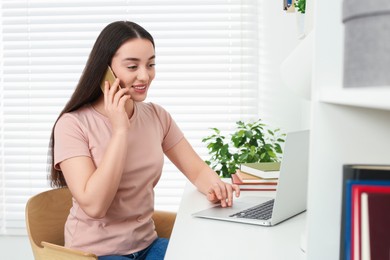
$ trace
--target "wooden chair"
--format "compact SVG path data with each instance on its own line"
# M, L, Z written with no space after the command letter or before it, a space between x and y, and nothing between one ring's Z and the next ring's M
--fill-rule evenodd
M38 260L54 259L59 260L90 260L97 259L97 256L92 253L75 250L64 247L64 226L72 204L72 197L68 188L60 188L43 192L32 197L28 201L26 205L26 225L28 234L35 259ZM171 234L176 215L175 213L159 211L156 211L153 216L157 232L160 237L169 238Z

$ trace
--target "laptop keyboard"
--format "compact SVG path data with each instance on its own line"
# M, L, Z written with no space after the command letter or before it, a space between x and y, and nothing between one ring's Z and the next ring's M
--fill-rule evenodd
M253 219L266 220L270 219L272 215L272 211L274 203L274 200L270 200L266 202L255 206L245 210L238 212L234 214L230 215L230 217L242 218Z

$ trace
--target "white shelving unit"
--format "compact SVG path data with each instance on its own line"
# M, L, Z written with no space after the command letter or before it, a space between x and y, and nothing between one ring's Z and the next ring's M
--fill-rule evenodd
M353 89L345 89L333 86L329 86L329 89L323 90L325 89L320 90L319 99L322 102L332 103L337 104L344 105L348 105L360 107L373 108L377 109L390 110L390 86L375 86Z
M342 0L328 0L326 1L315 1L314 26L315 33L314 46L314 59L312 89L311 146L309 168L308 235L307 259L326 260L339 260L341 208L342 178L342 165L349 163L367 163L390 164L390 86L373 86L361 88L352 88L344 89L342 85L343 53L343 26L341 18Z

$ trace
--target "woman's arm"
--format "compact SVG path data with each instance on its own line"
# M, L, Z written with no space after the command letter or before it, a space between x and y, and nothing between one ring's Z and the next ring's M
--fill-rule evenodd
M111 138L109 145L98 168L96 168L91 158L85 156L75 157L65 160L60 163L60 167L66 180L68 188L69 188L73 196L87 215L94 218L101 218L105 216L107 211L113 200L119 186L125 162L125 157L127 153L127 142L122 142L126 136L117 134Z
M125 108L126 101L130 99L127 89L122 89L116 92L119 85L118 79L110 89L108 82L106 82L104 94L104 107L106 114L110 120L112 128L112 135L98 169L90 157L82 156L70 158L63 161L59 164L68 186L73 196L87 215L94 218L100 218L104 217L114 198L119 186L127 156L127 146L128 130L130 126L129 120Z
M238 185L233 185L223 182L220 178L197 154L187 140L184 138L173 147L167 151L165 153L169 159L173 162L180 171L184 173L189 180L196 186L198 190L207 195L208 200L215 202L220 201L223 207L232 205L234 191L237 198L240 192Z

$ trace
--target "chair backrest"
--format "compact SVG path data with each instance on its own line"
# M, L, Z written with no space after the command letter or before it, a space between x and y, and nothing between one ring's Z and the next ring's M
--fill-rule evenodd
M28 201L26 205L26 226L35 259L67 259L65 260L76 259L85 260L98 259L95 255L90 253L61 248L64 244L64 228L72 203L72 197L68 188L60 188L43 192L32 197ZM157 232L159 236L169 238L176 218L176 213L159 211L156 211L153 216L155 223ZM41 246L43 241L55 244L50 246L44 243L45 247Z
M42 247L40 242L44 241L59 245L64 245L64 226L72 204L72 197L68 188L61 188L59 189L55 189L43 192L30 198L26 205L26 222L27 230L34 253L36 256L36 250Z

